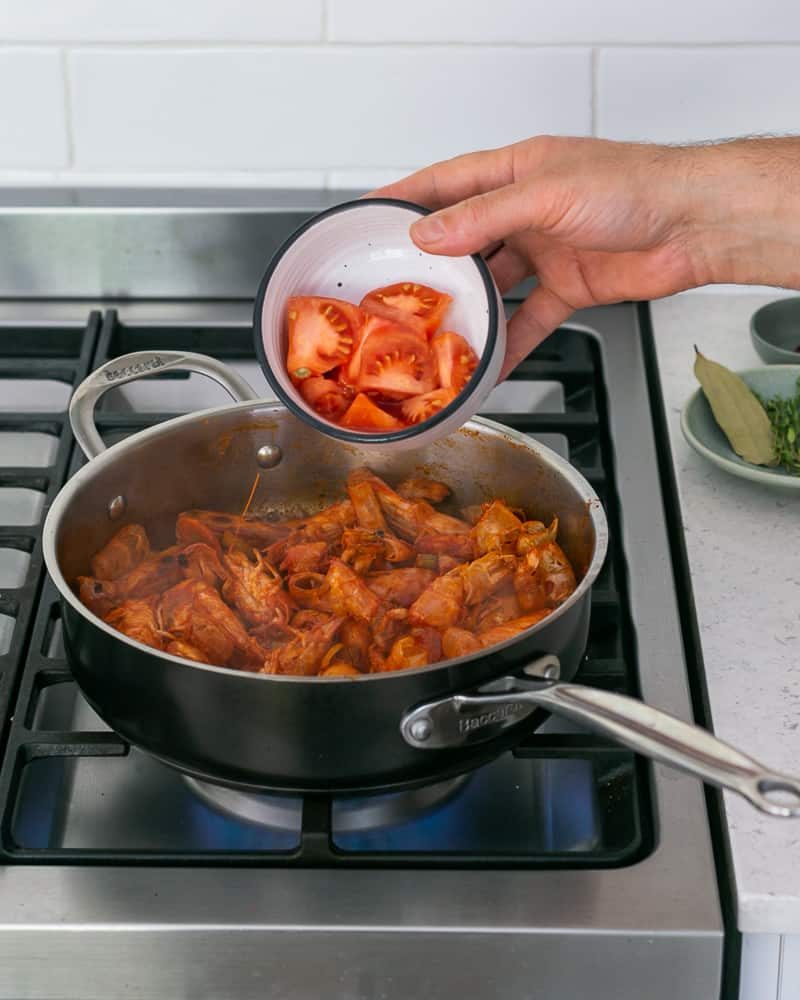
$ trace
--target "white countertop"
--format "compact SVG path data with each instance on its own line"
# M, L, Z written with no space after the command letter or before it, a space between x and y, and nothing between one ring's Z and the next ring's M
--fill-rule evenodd
M680 409L697 386L692 370L695 342L705 354L735 370L761 364L749 340L749 318L755 309L781 294L703 293L682 294L653 304L652 311L659 364L691 572L715 733L771 768L800 775L800 493L778 492L734 478L697 456L686 443L679 428ZM724 795L738 899L738 922L741 932L800 933L800 821L766 817L732 793Z

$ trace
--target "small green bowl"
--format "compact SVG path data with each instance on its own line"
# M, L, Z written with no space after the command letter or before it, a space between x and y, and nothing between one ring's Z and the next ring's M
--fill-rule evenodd
M681 429L686 440L695 451L722 469L736 476L772 487L800 490L800 476L794 475L781 467L772 468L754 465L743 460L732 449L725 435L718 425L702 389L698 389L687 401L681 414ZM797 380L800 375L800 364L790 365L772 365L767 367L743 370L737 373L757 395L766 399L778 396L789 398L795 395Z
M750 325L752 343L760 358L767 364L800 364L800 296L775 301L757 310L751 318Z

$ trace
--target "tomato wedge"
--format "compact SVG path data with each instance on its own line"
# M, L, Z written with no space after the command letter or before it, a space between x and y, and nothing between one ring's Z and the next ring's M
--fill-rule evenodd
M410 424L419 423L432 417L456 398L458 392L451 388L440 388L420 395L411 397L403 401L401 411L404 418Z
M400 338L406 346L409 342L408 337L414 337L414 344L427 351L427 339L420 333L400 324L395 320L374 316L366 315L364 324L357 333L352 355L346 364L342 365L339 374L339 379L344 385L357 386L364 368L364 357L373 358L375 348L381 355L391 352L393 343Z
M452 300L451 296L427 286L409 282L403 282L376 289L368 293L361 302L361 308L364 312L390 319L394 319L423 333L429 338L434 334L441 324L444 314Z
M353 345L363 321L360 309L350 303L338 299L307 296L289 298L287 302L288 338L287 367L290 377L298 381L314 375L321 375L340 365L349 358L353 350Z
M413 331L394 326L390 331L383 331L373 334L365 344L362 352L361 369L357 384L359 391L377 394L389 400L401 399L430 391L436 387L434 359L425 341Z
M443 388L452 389L459 391L466 385L478 365L478 359L474 351L465 339L457 333L448 331L437 334L431 342L431 349L435 358L439 385Z
M352 353L348 361L340 367L338 377L340 382L351 387L356 386L361 370L361 363L363 350L366 343L373 334L382 330L390 330L394 328L394 324L384 319L368 315L364 315L364 322L357 332L353 347Z
M352 398L335 380L319 376L312 376L301 381L299 387L302 397L322 416L331 420L336 420L343 415L348 408Z
M394 430L403 428L405 425L395 417L381 409L363 393L359 393L355 398L347 411L339 422L341 426L362 430Z

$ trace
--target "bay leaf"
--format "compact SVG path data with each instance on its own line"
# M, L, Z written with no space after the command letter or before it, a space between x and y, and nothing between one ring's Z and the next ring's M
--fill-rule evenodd
M702 387L717 422L737 455L746 461L756 465L775 466L778 461L775 451L774 432L765 409L741 377L723 366L707 358L695 346L696 356L694 372Z

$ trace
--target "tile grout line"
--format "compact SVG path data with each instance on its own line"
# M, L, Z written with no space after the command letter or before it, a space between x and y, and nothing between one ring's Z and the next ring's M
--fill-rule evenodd
M336 48L351 49L471 50L501 49L516 50L554 49L573 50L600 49L686 51L708 50L713 51L747 51L800 48L800 37L792 39L761 41L649 41L623 42L576 39L553 41L532 40L528 41L425 41L382 40L378 41L335 41ZM64 47L84 51L128 49L133 52L174 51L193 53L266 49L293 49L302 48L324 50L328 47L328 39L288 40L259 40L245 39L221 41L215 39L199 40L112 40L39 39L33 37L0 42L0 53L26 48L59 49ZM327 33L329 29L326 23L323 30Z
M330 0L321 0L321 37L323 42L327 42L330 41L329 35L330 23L330 15L329 4Z
M73 169L75 165L75 147L73 131L72 108L72 98L69 67L69 50L61 47L60 54L63 86L64 90L63 101L65 120L65 128L67 144L67 151L68 169Z
M618 42L593 39L564 39L560 41L445 41L406 41L384 40L367 42L342 40L335 43L338 49L436 49L457 51L461 49L592 49L659 49L663 51L696 51L700 49L746 51L800 48L800 37L789 39L774 39L770 41L709 41ZM166 50L195 53L260 49L316 49L324 51L328 46L329 39L265 39L253 42L252 38L230 39L224 42L213 39L175 39L167 40L129 39L84 40L68 39L44 39L31 37L0 41L0 53L31 48L81 50L85 51L129 49L134 52L154 52ZM329 30L326 18L321 29L327 37Z
M591 51L590 64L590 121L591 135L596 137L597 133L598 81L598 73L599 51L597 47L593 47Z

